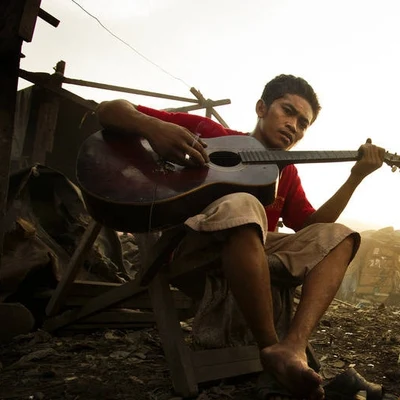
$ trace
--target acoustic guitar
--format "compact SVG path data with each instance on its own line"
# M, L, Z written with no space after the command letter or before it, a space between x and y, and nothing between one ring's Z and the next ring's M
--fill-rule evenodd
M206 150L211 161L204 167L192 168L184 167L162 160L152 149L148 142L139 136L111 133L104 130L95 133L86 139L80 149L77 161L77 178L88 210L95 220L119 231L146 232L179 224L189 217L198 213L213 201L225 195L236 192L247 192L257 197L263 204L268 205L274 201L280 170L288 164L354 161L360 158L358 151L300 151L266 150L260 142L251 136L232 136L204 139L208 146ZM384 162L393 168L400 166L400 157L396 154L386 153Z

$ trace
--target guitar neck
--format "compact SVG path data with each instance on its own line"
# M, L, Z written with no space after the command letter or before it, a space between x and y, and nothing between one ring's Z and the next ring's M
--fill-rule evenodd
M243 163L252 164L278 164L279 166L283 166L291 164L306 163L315 163L338 162L354 161L358 160L360 156L358 151L294 151L272 150L246 150L238 152Z

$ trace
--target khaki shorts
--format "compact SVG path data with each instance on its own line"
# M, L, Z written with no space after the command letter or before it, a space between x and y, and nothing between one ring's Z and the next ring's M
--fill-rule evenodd
M194 254L205 249L215 248L215 252L219 252L228 230L235 227L250 224L258 226L260 231L260 237L264 244L267 256L276 256L282 263L286 270L272 267L271 274L272 281L282 281L283 286L290 285L297 286L301 284L309 271L327 256L329 252L350 235L354 240L354 247L353 258L358 249L360 241L360 235L344 225L336 223L320 223L311 225L295 233L267 232L267 221L263 205L252 195L245 193L236 193L223 197L212 203L201 213L187 220L184 224L189 228L188 233L179 246L175 254L175 258L184 255Z

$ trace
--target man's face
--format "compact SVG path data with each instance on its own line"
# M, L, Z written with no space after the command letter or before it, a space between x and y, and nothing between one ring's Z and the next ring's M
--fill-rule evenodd
M304 135L305 131L312 122L313 114L311 106L308 101L298 95L290 94L286 94L285 96L276 100L267 108L262 100L257 101L256 111L259 118L258 125L256 130L254 136L268 148L274 148L287 150L294 146Z

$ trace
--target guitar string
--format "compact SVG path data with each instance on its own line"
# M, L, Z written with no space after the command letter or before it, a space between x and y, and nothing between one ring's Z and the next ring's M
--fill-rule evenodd
M153 197L151 203L149 214L148 232L149 235L151 231L152 221L153 209L155 204L156 198L157 186L158 186L156 182L155 184L153 193Z

